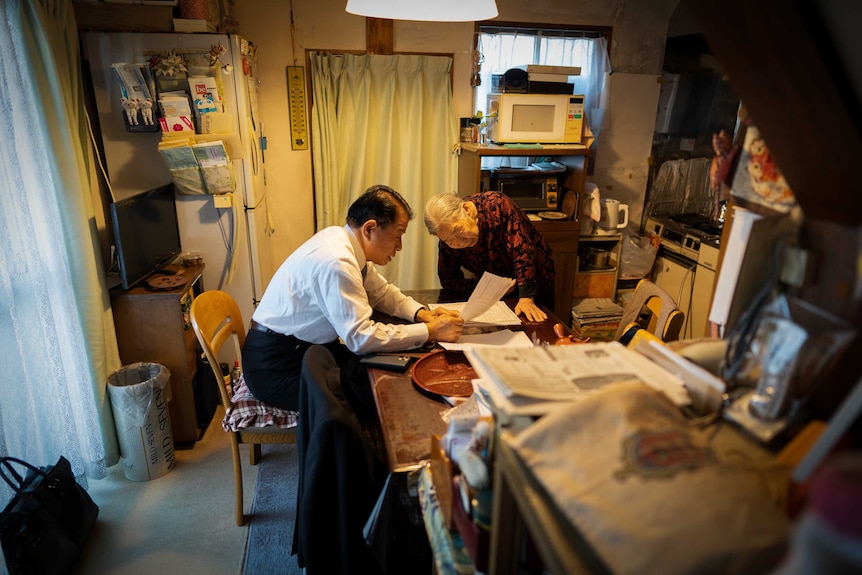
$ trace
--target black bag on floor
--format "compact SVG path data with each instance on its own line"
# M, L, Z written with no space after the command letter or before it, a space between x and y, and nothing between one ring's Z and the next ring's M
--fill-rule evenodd
M8 570L10 575L31 574L49 575L69 573L73 568L94 525L98 514L98 508L89 495L75 480L69 461L61 456L55 465L39 468L19 459L11 457L0 457L0 475L16 493L0 514L0 541ZM23 478L13 467L13 462L28 469Z

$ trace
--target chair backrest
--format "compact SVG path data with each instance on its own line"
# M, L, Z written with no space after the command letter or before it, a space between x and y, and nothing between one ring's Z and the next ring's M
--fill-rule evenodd
M235 355L241 366L241 349L246 337L244 324L241 313L235 301L228 293L218 290L208 290L193 298L190 314L193 329L211 367L219 388L223 406L227 409L232 403L219 366L219 355L224 345L230 340L234 341L235 349Z
M684 313L678 309L677 304L671 295L648 279L644 279L639 282L631 299L624 309L622 317L614 339L619 340L626 332L632 323L638 323L645 309L648 313L649 319L646 325L641 325L641 327L663 341L675 341L679 339L679 335L684 322Z

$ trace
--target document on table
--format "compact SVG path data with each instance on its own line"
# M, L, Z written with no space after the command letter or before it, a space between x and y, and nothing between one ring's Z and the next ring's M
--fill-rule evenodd
M458 311L461 313L461 317L465 319L465 327L478 326L509 326L507 325L516 326L522 325L520 318L511 310L505 302L501 301L497 301L488 309L481 314L469 320L465 318L462 310L466 307L469 302L434 304L428 304L431 309L441 307Z
M527 335L522 331L514 331L507 329L503 329L489 333L462 335L457 342L438 342L438 345L448 350L463 350L469 347L476 346L522 347L533 347L533 343Z
M467 302L439 304L430 304L429 308L443 307L457 310L467 325L483 324L498 325L521 325L521 320L505 303L499 300L508 292L513 280L509 278L504 278L491 273L485 272L470 296Z

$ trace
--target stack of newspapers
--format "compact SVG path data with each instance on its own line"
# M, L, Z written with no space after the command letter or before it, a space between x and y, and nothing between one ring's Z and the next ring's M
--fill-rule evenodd
M558 346L537 346L529 348L516 348L485 346L465 349L465 355L480 378L476 382L497 411L509 416L527 415L534 416L543 415L569 402L581 399L606 386L629 381L641 382L664 394L679 407L691 404L691 398L681 378L645 356L614 341Z
M584 338L588 337L598 341L609 341L613 339L619 324L624 308L609 298L585 298L573 300L572 317L572 329L578 337Z

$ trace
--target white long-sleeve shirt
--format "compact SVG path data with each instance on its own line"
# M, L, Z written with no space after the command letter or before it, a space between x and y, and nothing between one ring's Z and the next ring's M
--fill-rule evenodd
M339 336L351 352L360 355L373 352L405 350L420 346L428 340L429 332L424 323L402 325L380 323L370 319L374 310L412 321L422 305L380 276L373 265L369 266L359 243L349 226L326 228L317 233L290 255L275 273L252 317L256 322L274 331L316 344L331 342ZM363 282L362 269L368 268Z

